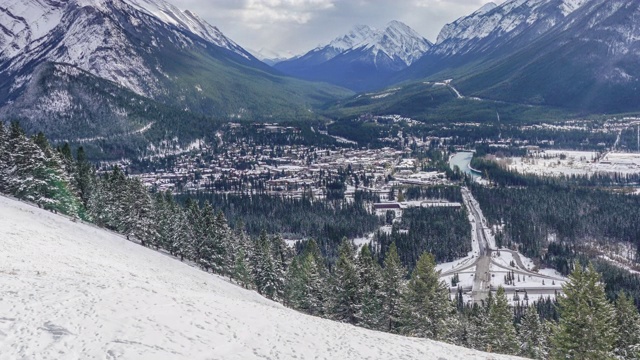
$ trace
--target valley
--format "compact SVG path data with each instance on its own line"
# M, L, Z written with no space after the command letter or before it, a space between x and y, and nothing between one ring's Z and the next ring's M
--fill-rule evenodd
M403 3L333 2L189 2L201 15L168 0L8 0L0 8L0 254L0 323L0 358L210 359L324 359L431 358L640 359L640 94L637 89L640 78L640 3L636 0L512 0L452 5L431 0L409 7Z

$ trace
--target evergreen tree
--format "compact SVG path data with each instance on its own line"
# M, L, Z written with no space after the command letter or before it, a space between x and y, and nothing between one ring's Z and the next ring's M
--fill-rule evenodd
M493 352L507 354L515 354L517 349L516 331L513 325L513 320L512 311L510 307L503 287L499 286L495 299L491 301L489 307L487 333L487 345L490 346L490 351Z
M174 202L172 202L168 205L170 206L168 224L169 222L168 244L168 248L171 254L178 257L181 261L185 259L194 260L195 256L194 239L193 230L186 215L184 210L180 206Z
M277 292L278 290L277 296L279 299L283 299L285 295L284 293L285 289L286 275L289 264L293 255L290 249L280 234L278 234L271 237L271 243L272 255L274 263L274 269L276 276L278 285Z
M359 286L359 279L358 274L354 260L355 254L355 250L353 244L345 236L339 248L339 257L336 263L332 281L333 284L331 294L332 317L339 321L354 324L358 322L357 315L361 306L361 292Z
M519 355L530 358L543 360L548 358L548 343L547 332L544 325L541 323L540 318L535 308L528 308L521 320L519 327L519 341L520 345L519 350Z
M87 211L90 217L95 224L101 227L109 227L114 214L109 211L111 198L107 184L107 180L103 178L96 178L93 184L93 191L87 201Z
M76 152L75 179L81 199L86 208L88 205L89 199L91 198L94 185L95 171L91 164L88 161L83 147L79 147Z
M233 278L245 288L253 288L254 284L253 275L252 277L253 271L251 264L252 255L250 241L244 231L242 223L236 224L236 226L234 239L235 238L236 247L234 253L234 259Z
M4 123L0 120L0 192L8 193L8 182L9 170L12 163L11 153L9 151L9 136L7 130L4 125Z
M151 244L158 235L153 213L155 211L151 197L144 185L139 179L133 179L129 181L129 189L130 197L128 201L131 205L129 215L131 219L131 225L128 234L140 241L143 246L150 246Z
M274 260L272 255L271 244L265 231L263 231L260 236L256 244L255 255L254 277L257 289L259 293L270 299L277 300L277 296L279 292L279 282L275 267Z
M489 337L487 330L489 326L489 310L493 300L491 296L487 302L487 306L480 306L477 304L473 304L469 317L468 346L475 349L486 351Z
M590 264L585 268L578 262L569 277L568 282L563 285L564 296L559 299L560 319L552 338L552 357L556 359L603 359L612 358L614 346L617 340L616 331L616 319L614 307L607 301L602 283L599 275Z
M412 273L403 296L403 309L402 332L409 335L439 340L447 340L451 329L449 321L454 310L453 305L450 300L449 288L439 278L439 273L436 269L436 264L433 255L425 252L420 257Z
M231 232L226 219L222 211L219 211L214 219L212 235L210 239L211 243L211 250L210 263L214 272L223 275L229 275L231 267L230 265L231 257L227 247L231 242Z
M633 302L632 298L626 296L625 292L621 292L615 304L617 325L618 338L615 347L615 352L618 357L625 359L640 359L640 316Z
M380 265L375 260L368 244L364 244L357 259L357 268L359 280L359 288L361 292L362 305L359 309L357 316L357 320L361 326L371 329L380 330L383 328L383 322L382 311L383 307L382 300L382 282Z
M399 258L395 241L390 247L384 262L384 268L382 274L382 293L383 313L384 331L397 332L400 324L401 306L401 300L402 290L404 286L406 271L402 265Z
M27 138L19 124L12 123L8 140L3 147L4 179L1 184L5 191L21 199L35 203L47 209L75 216L79 214L80 210L78 199L71 190L69 179L63 169L62 161L56 152L52 151L44 135L40 133L32 139Z
M328 276L320 250L315 241L312 239L307 241L303 253L295 258L291 264L287 276L287 280L286 293L288 297L288 303L291 307L315 316L323 316L327 313L326 309L327 305L327 295L328 291L326 281Z
M239 248L237 253L235 259L232 276L237 282L240 285L245 288L251 288L252 284L251 271L248 265L247 258L245 252L244 247Z

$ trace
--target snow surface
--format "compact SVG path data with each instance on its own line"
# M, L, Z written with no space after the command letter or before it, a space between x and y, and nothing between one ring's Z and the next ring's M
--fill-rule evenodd
M636 153L619 153L611 152L604 155L597 162L596 160L599 153L587 151L555 150L546 150L541 152L535 153L530 157L525 158L519 157L507 158L506 164L510 170L514 170L523 173L529 173L546 176L575 175L592 175L602 173L610 173L633 174L640 173L640 154Z
M548 0L509 0L497 6L493 3L489 3L470 15L462 17L451 23L445 25L439 34L434 48L437 53L448 55L467 52L480 40L492 38L498 38L511 39L529 28L532 24L537 23L544 27L544 31L539 31L539 35L551 28L559 21L580 7L587 0L564 0L560 1Z
M201 271L166 255L140 246L112 233L62 217L4 197L0 197L0 257L0 359L326 359L506 359L511 357L489 354L423 339L409 338L363 329L301 314L227 282L221 278Z

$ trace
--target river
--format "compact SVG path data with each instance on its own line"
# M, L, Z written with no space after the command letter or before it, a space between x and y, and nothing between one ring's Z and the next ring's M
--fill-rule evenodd
M469 168L469 165L474 153L472 152L457 152L450 158L449 163L452 169L456 166L463 172L470 175L475 178L481 177L480 173L479 173Z

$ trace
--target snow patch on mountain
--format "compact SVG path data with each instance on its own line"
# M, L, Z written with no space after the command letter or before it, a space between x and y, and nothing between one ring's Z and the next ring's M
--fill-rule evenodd
M227 49L234 52L239 55L249 59L248 53L240 46L228 38L216 27L211 25L189 10L182 11L175 6L163 0L123 0L139 10L154 16L164 22L195 34L217 46Z
M587 0L564 0L562 4L561 3L561 8L564 16L566 16L570 14L587 2Z
M56 0L6 0L0 6L0 61L4 59L10 58L23 51L34 41L41 38L47 34L59 24L64 12L64 2Z
M435 360L446 359L516 359L505 355L490 354L424 339L406 337L368 330L299 313L210 274L172 258L167 254L151 250L129 241L117 234L50 213L29 205L0 196L0 237L2 241L0 321L0 354L3 359L30 359L36 354L38 359L151 359L155 360L206 359L413 359Z

